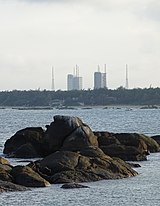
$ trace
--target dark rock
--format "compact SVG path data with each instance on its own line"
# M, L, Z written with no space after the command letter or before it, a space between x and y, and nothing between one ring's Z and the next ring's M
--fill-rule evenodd
M128 146L132 146L138 148L136 149L141 149L147 151L147 146L143 140L143 138L139 135L141 134L133 133L115 133L114 135L122 145Z
M103 157L104 155L104 153L99 147L91 146L89 147L88 147L81 149L79 153L84 156L93 157Z
M117 157L122 159L126 161L138 161L147 160L146 154L145 151L140 152L137 148L133 146L129 146L121 145L111 144L113 145L106 146L102 146L101 148L105 154L106 154L112 157Z
M76 189L79 188L77 189L82 188L90 188L87 186L75 183L67 183L63 185L62 184L61 188L66 189Z
M52 122L45 133L45 141L47 144L49 154L59 150L65 150L76 151L88 146L98 146L97 138L93 133L89 126L83 123L82 120L77 117L64 116L60 116L58 115L54 117L54 122Z
M159 151L159 146L156 142L146 135L134 133L119 133L99 132L94 132L94 133L98 138L99 146L103 151L106 154L112 157L118 157L126 161L136 161L147 160L147 154L148 156L150 151L152 152Z
M131 133L121 133L119 134L114 134L114 135L120 142L122 144L129 146L133 146L137 148L142 151L142 150L152 152L159 152L160 150L160 146L150 137L143 134Z
M47 126L45 133L42 128L27 128L19 131L7 141L6 140L4 151L5 154L13 154L14 157L26 158L33 157L45 157L44 159L29 163L27 166L20 166L12 167L7 164L5 166L0 164L0 179L10 181L12 181L17 184L29 187L44 187L50 185L50 183L74 183L94 181L106 179L111 179L124 178L137 175L137 172L133 170L131 166L123 161L119 157L125 160L140 160L145 159L148 147L143 138L136 134L116 134L105 132L95 132L93 133L89 126L83 123L78 117L60 116L54 116L54 122Z
M89 126L83 123L78 117L62 116L54 116L54 121L48 126L45 133L41 127L31 127L20 130L16 134L6 141L3 153L6 154L10 157L27 158L44 157L56 151L61 150L77 151L85 147L92 146L98 146L97 137L93 133Z
M25 166L16 166L12 169L11 174L12 175L14 179L14 183L28 187L43 187L50 186L50 183L48 182L37 173L30 168L31 167Z
M113 159L110 157L104 154L101 150L96 154L95 150L94 148L91 152L91 148L89 148L87 152L85 155L88 154L91 156L86 156L79 154L75 152L67 151L62 151L56 152L52 154L40 161L40 169L41 171L43 167L48 167L51 171L50 179L50 183L69 183L76 182L74 183L83 182L95 181L105 179L114 179L137 175L137 171L136 173L128 164L121 160L117 159Z
M11 182L13 181L13 179L9 172L1 167L0 168L0 180Z
M151 140L152 139L158 143L159 146L160 144L160 135L154 135L156 136L151 136Z
M6 181L4 181L0 180L0 193L5 192L10 192L21 191L25 191L30 190L28 188L23 186L19 185Z
M52 171L52 175L53 174L63 171L68 170L73 170L76 166L78 164L78 160L80 155L78 153L67 151L58 151L48 156L42 160L40 161L40 165L42 168L46 167L50 169Z
M13 166L9 165L3 164L0 163L0 169L2 169L8 172L10 172L12 170Z
M12 153L15 159L16 158L35 158L40 157L40 156L35 149L35 148L31 143L27 143L22 145L13 153Z
M51 169L50 169L47 167L41 167L39 161L40 163L40 160L36 160L38 161L31 162L27 165L25 165L31 168L31 169L37 173L43 178L49 182L50 182L50 177L52 174Z
M141 165L137 163L126 162L128 163L126 164L128 164L133 168L137 168L141 167Z
M30 127L18 131L18 132L5 142L3 153L6 154L7 154L12 157L16 157L13 155L17 155L17 157L19 157L23 158L23 156L32 157L32 154L34 158L36 152L38 157L43 155L45 152L43 148L44 138L44 132L42 128L40 127ZM24 152L23 153L23 148L26 151ZM21 154L22 151L22 156ZM28 144L29 142L29 146ZM33 148L33 152L32 150ZM29 153L30 151L30 155Z
M93 133L89 127L85 125L86 126L82 125L82 126L78 128L70 135L66 138L65 139L62 146L61 150L65 150L76 151L80 150L86 147L93 146L98 146L97 138Z
M89 126L83 123L82 120L77 117L63 116L58 115L54 117L54 122L47 126L45 133L41 127L27 128L19 131L13 136L5 143L4 153L10 155L11 157L26 158L44 157L49 155L57 151L71 151L76 152L81 151L81 153L90 151L85 148L94 147L100 147L106 155L113 157L118 157L124 160L133 161L146 160L149 152L156 152L160 151L160 146L151 138L141 134L133 133L119 133L99 132L92 132Z
M113 133L105 132L94 132L94 134L98 137L98 141L99 147L103 146L107 146L113 144L120 144L119 140L114 136L113 137Z

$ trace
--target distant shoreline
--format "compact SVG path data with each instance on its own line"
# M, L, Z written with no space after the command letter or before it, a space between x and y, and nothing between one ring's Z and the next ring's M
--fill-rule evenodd
M105 106L99 105L95 106L66 106L58 107L36 106L32 107L34 106L16 106L12 107L10 106L6 106L0 107L0 110L7 109L24 110L56 110L54 109L59 110L75 110L79 109L83 110L98 109L126 109L130 110L135 109L160 109L160 106L158 105L107 105Z

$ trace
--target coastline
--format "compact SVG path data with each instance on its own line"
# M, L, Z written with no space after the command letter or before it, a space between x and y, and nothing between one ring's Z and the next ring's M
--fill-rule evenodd
M73 110L82 109L86 110L93 109L160 109L160 106L158 105L128 105L115 104L111 105L100 105L94 106L90 105L82 106L60 106L56 107L46 106L13 106L4 106L0 107L1 110L5 109L26 110Z

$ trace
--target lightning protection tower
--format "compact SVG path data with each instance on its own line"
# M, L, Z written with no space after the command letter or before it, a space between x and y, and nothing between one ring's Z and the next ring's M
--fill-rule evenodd
M55 91L54 78L54 68L52 66L52 77L51 90L54 91Z
M129 89L128 76L128 65L126 63L126 78L125 89Z

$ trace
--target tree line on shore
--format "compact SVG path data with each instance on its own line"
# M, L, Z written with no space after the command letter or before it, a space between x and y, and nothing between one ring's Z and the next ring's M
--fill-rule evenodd
M131 89L127 89L120 87L114 90L105 88L104 89L84 90L76 91L78 90L68 91L62 91L60 90L56 91L42 90L44 91L38 90L27 90L20 91L22 90L2 91L0 93L0 106L24 106L28 107L33 106L92 106L103 105L101 106L110 105L160 105L160 88L148 88L140 89L142 88Z

